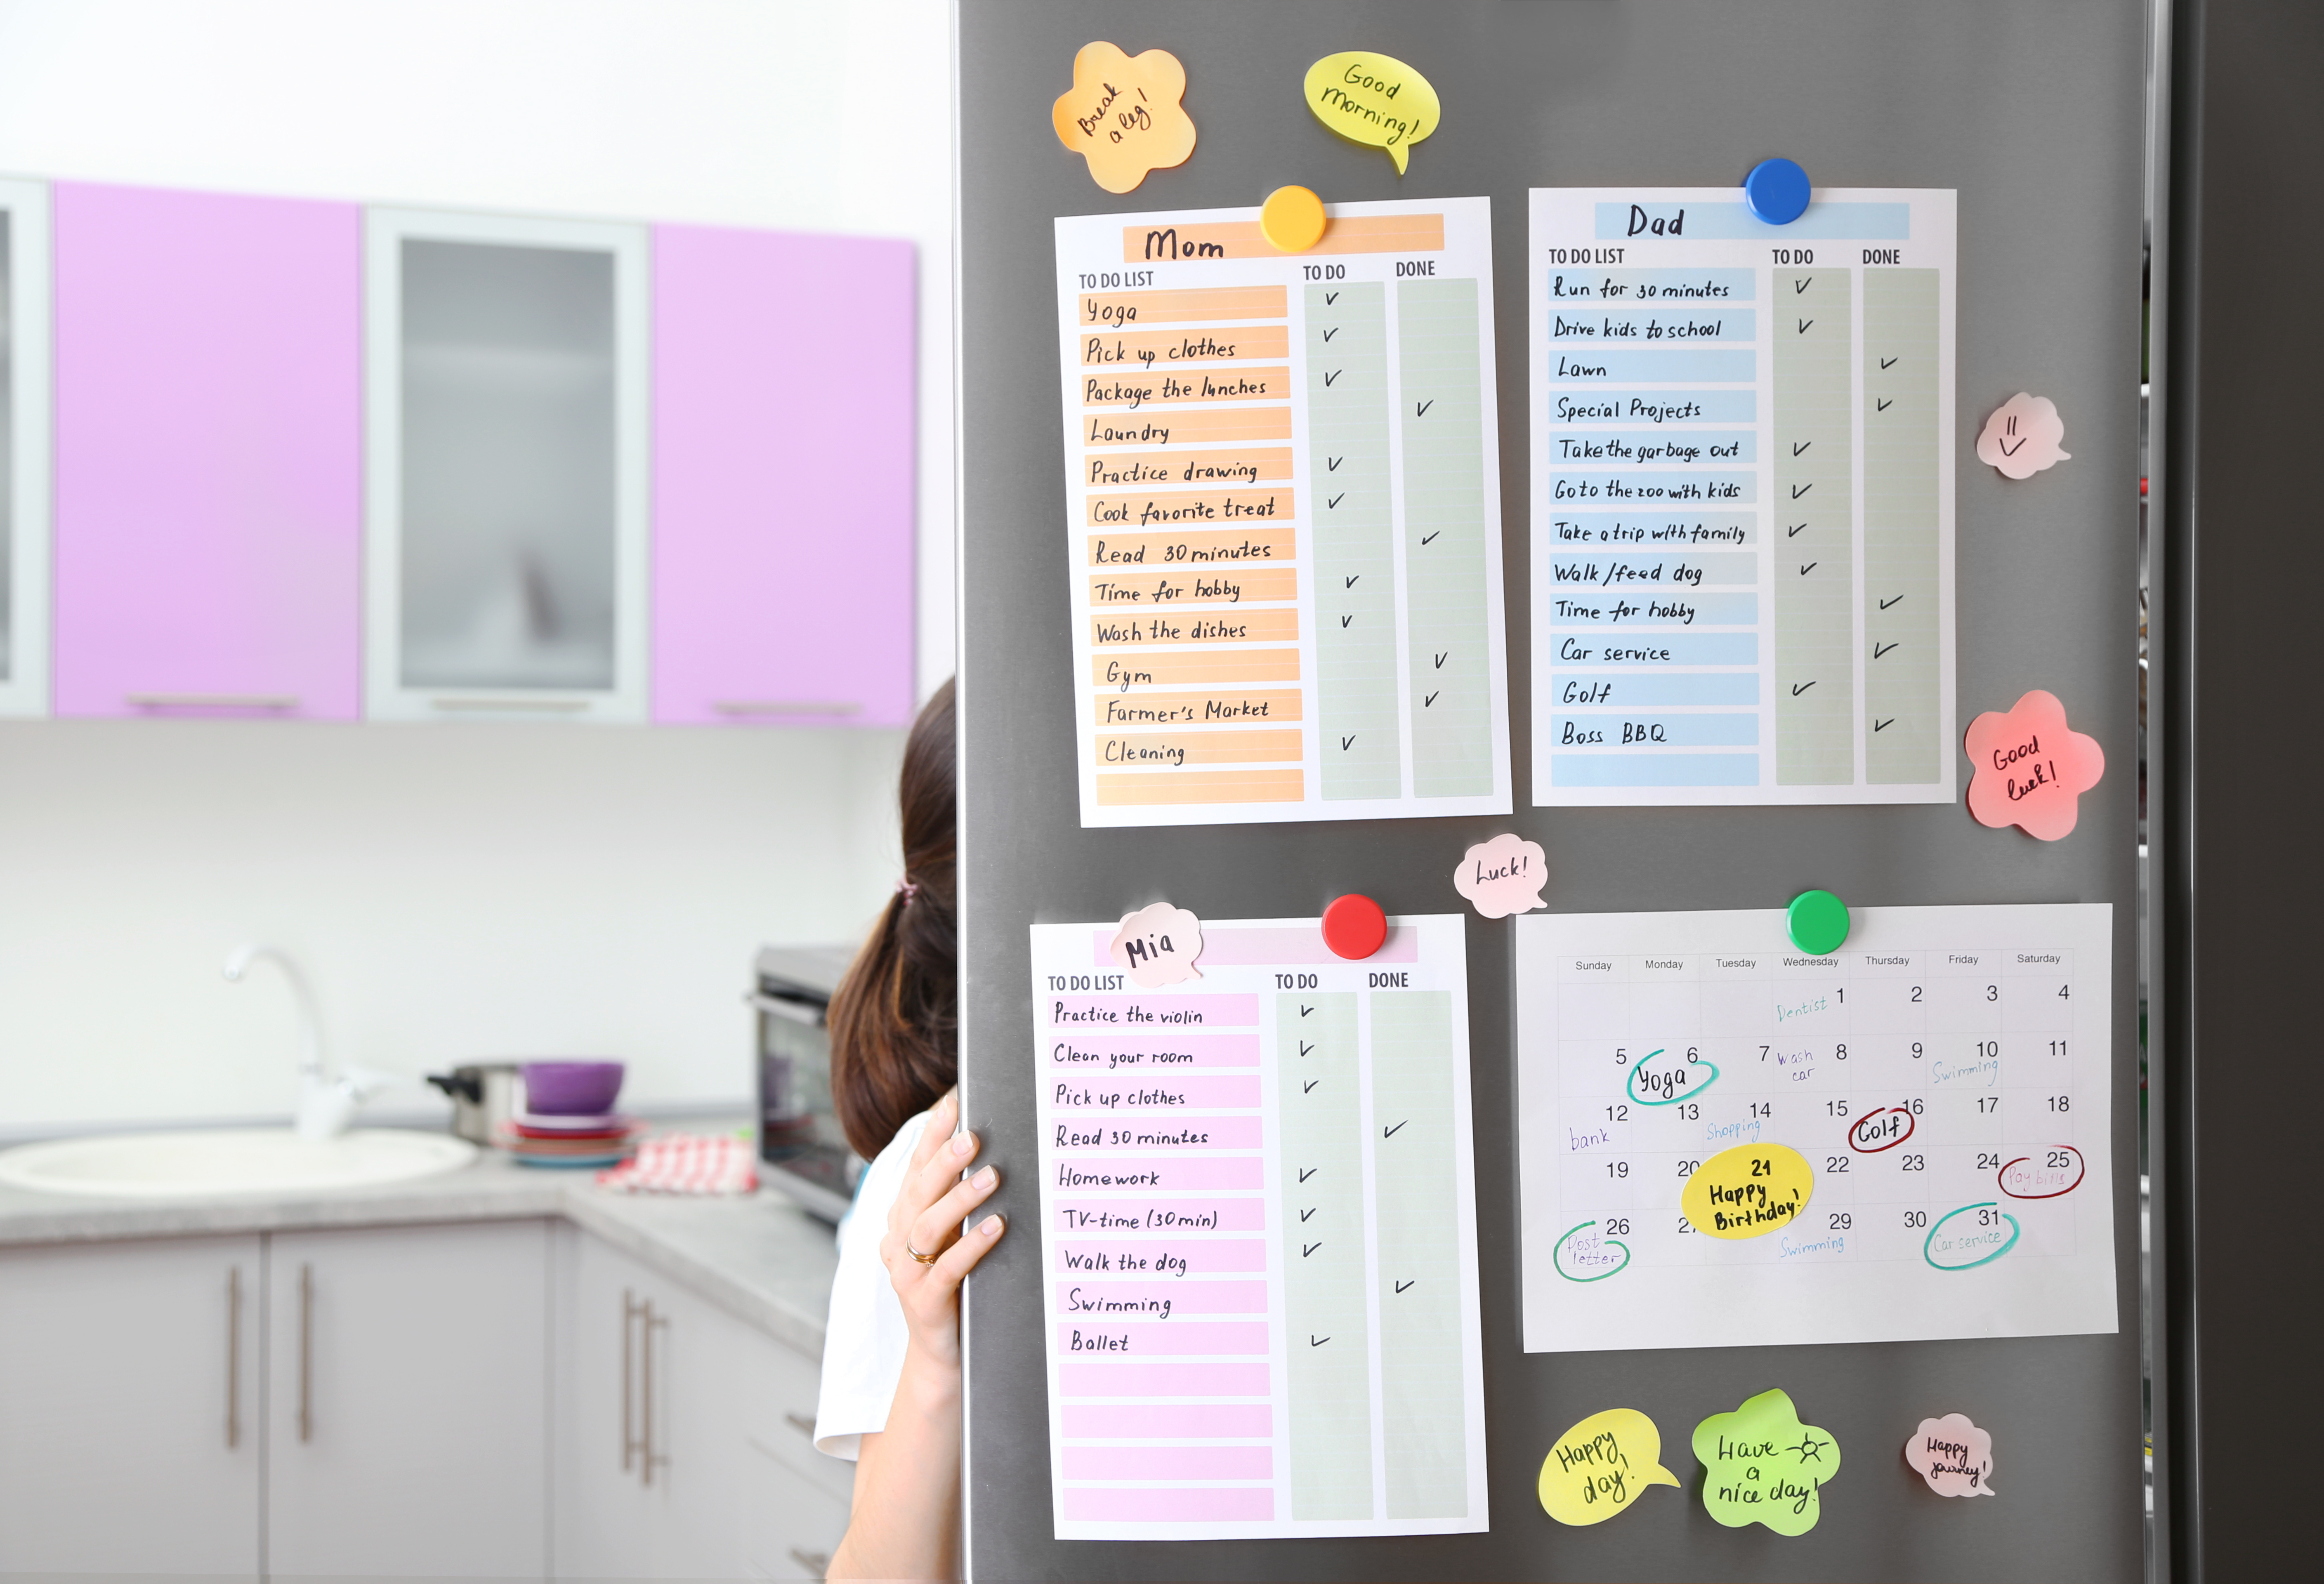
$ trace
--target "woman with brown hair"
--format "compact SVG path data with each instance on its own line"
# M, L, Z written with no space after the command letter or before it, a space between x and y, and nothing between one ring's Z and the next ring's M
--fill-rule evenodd
M990 1213L963 1234L962 1224L999 1186L991 1165L963 1180L979 1148L975 1136L959 1128L955 1076L957 1045L954 686L947 681L923 708L906 745L899 790L905 873L880 921L835 994L829 1013L835 1107L854 1150L871 1162L838 1233L840 1261L830 1304L815 1441L820 1450L857 1462L848 1531L828 1566L828 1579L946 1579L956 1575L961 1480L962 1370L957 1301L961 1281L1001 1235L1003 1217Z

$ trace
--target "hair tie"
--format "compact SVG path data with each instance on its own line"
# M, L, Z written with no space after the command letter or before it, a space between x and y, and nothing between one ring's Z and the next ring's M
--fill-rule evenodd
M904 879L898 881L895 891L902 899L902 905L908 907L918 895L920 888L918 882Z

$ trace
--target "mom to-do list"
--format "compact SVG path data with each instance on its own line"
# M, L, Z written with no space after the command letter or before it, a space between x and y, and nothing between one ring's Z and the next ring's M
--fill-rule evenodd
M1462 919L1398 917L1372 959L1349 962L1326 949L1316 919L1206 923L1198 977L1159 991L1141 990L1111 963L1111 924L1031 926L1051 1476L1057 1539L1367 1535L1484 1531L1488 1517Z
M2117 1327L2110 1132L2112 910L2108 904L1863 908L1839 951L1808 954L1788 941L1783 911L1526 916L1516 926L1524 1339L1528 1352L2105 1333Z
M1488 199L1330 206L1323 238L1306 253L1283 254L1264 238L1256 209L1059 218L1056 225L1081 808L1085 827L1508 812L1510 806Z
M1954 797L1954 194L1949 190L1825 189L1792 225L1766 226L1728 189L1556 189L1532 191L1528 250L1533 470L1534 797L1537 805L1921 802Z

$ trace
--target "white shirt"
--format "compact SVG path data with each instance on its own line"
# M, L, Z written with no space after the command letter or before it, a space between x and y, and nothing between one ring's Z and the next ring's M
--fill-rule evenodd
M929 1118L925 1111L908 1119L865 1171L852 1206L836 1229L839 1263L830 1298L815 1437L818 1450L851 1461L859 1458L861 1435L885 1431L908 1344L908 1328L879 1249L891 1210Z

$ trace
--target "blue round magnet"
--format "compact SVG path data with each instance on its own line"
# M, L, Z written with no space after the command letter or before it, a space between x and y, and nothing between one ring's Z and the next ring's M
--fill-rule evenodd
M1755 216L1765 223L1778 226L1787 225L1797 219L1809 205L1811 191L1808 177L1800 165L1787 159L1773 158L1761 161L1745 177L1743 187L1748 205Z

